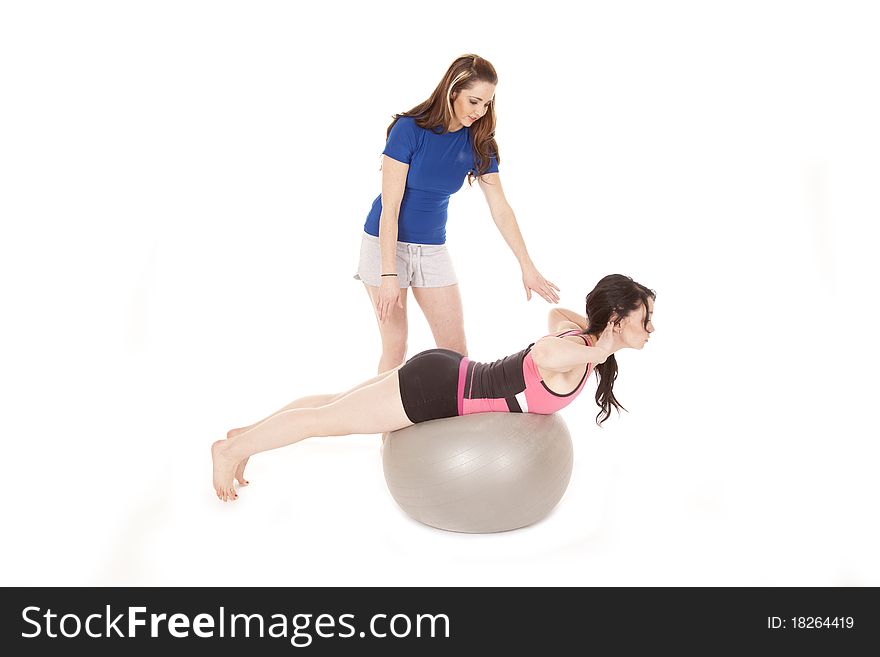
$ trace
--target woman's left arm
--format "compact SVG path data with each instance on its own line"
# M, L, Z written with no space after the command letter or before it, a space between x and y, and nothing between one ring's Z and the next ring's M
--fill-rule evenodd
M528 252L513 211L506 199L498 173L487 173L478 178L480 186L485 196L492 217L498 229L517 259L521 267L523 284L527 295L527 300L531 298L532 290L551 303L558 303L559 299L558 293L559 289L555 284L545 279L538 271L532 262Z

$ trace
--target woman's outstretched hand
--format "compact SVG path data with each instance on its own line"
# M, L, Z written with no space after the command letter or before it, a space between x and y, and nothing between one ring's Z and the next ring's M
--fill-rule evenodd
M384 322L389 318L394 309L395 304L402 309L403 307L397 277L390 277L382 277L380 285L377 304L377 314L380 322Z
M537 270L534 266L527 266L522 268L522 278L524 287L526 291L527 300L531 300L532 290L545 299L548 303L559 303L559 297L558 293L559 289L555 284L545 279Z
M613 338L614 321L609 321L596 343L594 347L601 350L604 354L603 360L596 361L595 364L599 364L604 363L613 350Z

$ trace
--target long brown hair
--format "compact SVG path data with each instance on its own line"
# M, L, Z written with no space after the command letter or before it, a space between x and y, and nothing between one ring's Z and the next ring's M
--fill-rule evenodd
M457 58L450 66L442 79L428 99L406 112L395 114L386 134L386 139L398 119L405 116L414 118L417 125L424 129L429 129L439 134L445 133L453 117L452 108L453 96L481 81L497 86L497 74L490 61L473 54L467 54ZM486 114L469 128L476 167L475 173L468 173L468 180L471 185L475 177L487 172L493 155L500 164L498 148L495 138L496 117L494 100L489 105Z
M611 319L612 313L619 320L640 306L645 307L644 327L648 325L648 298L655 299L656 293L627 276L616 274L603 277L586 297L586 313L588 325L584 334L600 335ZM612 405L619 411L625 409L616 398L613 392L613 385L618 373L618 366L613 353L604 362L594 367L599 382L595 396L596 403L602 408L595 418L599 427L610 415Z

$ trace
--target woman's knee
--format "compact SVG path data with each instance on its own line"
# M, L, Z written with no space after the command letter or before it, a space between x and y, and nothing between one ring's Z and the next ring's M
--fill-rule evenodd
M408 346L406 341L401 343L387 344L383 343L382 358L386 363L386 369L390 368L403 363L406 355Z
M382 329L381 334L383 351L385 352L406 354L408 335L407 325L399 326L387 326Z

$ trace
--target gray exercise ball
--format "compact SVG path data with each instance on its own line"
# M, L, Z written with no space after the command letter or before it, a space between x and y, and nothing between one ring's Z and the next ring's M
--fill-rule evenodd
M511 530L529 525L546 516L560 500L569 483L573 462L573 449L569 431L559 414L547 415L493 412L447 418L421 423L387 434L383 448L383 465L386 481L392 496L406 513L422 523L445 530L470 533L491 533Z

